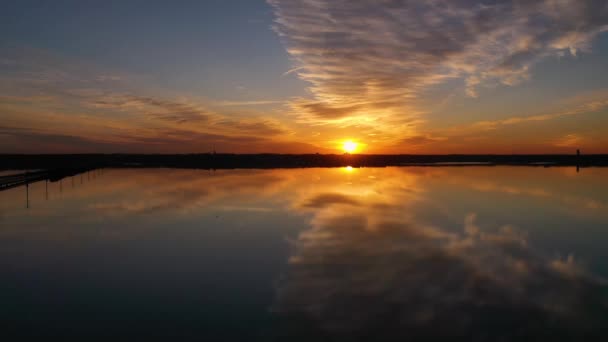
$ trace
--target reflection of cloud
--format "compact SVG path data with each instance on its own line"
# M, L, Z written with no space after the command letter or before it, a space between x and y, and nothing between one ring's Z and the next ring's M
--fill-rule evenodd
M264 194L270 194L283 184L284 180L280 175L267 171L251 171L244 173L234 173L211 175L199 170L179 170L171 171L166 170L159 172L147 172L147 178L139 179L136 184L124 183L120 191L125 193L126 198L119 201L114 200L106 202L102 201L92 204L89 208L95 211L97 216L124 216L138 214L156 214L173 211L185 211L202 207L211 203L218 203L222 198L238 194L246 198L254 195L259 197ZM247 211L261 211L265 209L248 205L241 209ZM239 208L235 205L229 206L225 205L220 208L224 210ZM127 195L137 188L133 197Z
M553 200L559 201L571 207L578 209L589 209L594 210L607 208L608 204L597 199L588 197L574 195L567 193L554 192L539 186L539 183L532 186L519 186L507 184L503 184L488 180L478 179L474 180L470 179L462 179L456 176L450 179L450 183L454 184L465 185L475 190L485 192L494 192L517 196L525 196L543 198L548 201Z
M287 337L307 334L311 339L342 340L423 340L461 336L468 340L513 341L527 338L561 340L597 333L608 316L608 308L602 298L603 286L600 281L590 276L569 257L566 261L545 258L529 246L526 236L508 225L495 232L480 229L475 214L467 215L463 233L455 233L420 223L406 214L408 210L397 197L391 200L392 206L361 205L344 210L339 206L348 201L341 196L321 202L312 221L312 228L302 233L295 243L287 274L280 284L275 309L278 314L291 320ZM314 202L323 196L313 196L308 203Z
M359 201L351 197L342 194L334 193L324 193L309 199L304 203L303 202L302 207L311 208L322 208L329 205L336 204L358 205Z
M555 259L543 256L523 232L509 225L491 231L479 218L487 218L480 207L477 214L457 213L466 203L462 198L483 200L489 197L470 190L468 185L486 176L506 185L505 179L548 188L534 193L557 193L565 182L559 170L496 168L488 175L488 168L361 168L350 174L339 169L241 170L219 171L154 169L140 170L107 170L102 178L83 187L64 192L61 200L38 203L30 210L30 218L39 217L35 225L21 220L22 213L7 212L4 227L0 231L5 237L21 237L26 232L38 238L74 239L76 234L112 239L146 235L157 225L179 229L182 223L223 226L213 217L230 215L247 227L250 222L244 215L261 215L262 221L299 226L299 221L264 221L267 210L288 208L311 220L311 227L295 240L285 277L279 283L274 310L293 330L284 331L284 340L298 340L292 336L305 336L303 340L420 340L463 335L465 340L545 340L576 339L583 331L593 332L608 317L600 291L604 291L601 282L590 275L571 256ZM457 216L464 224L427 224L423 217ZM550 203L543 201L543 206L526 211L531 218L545 220ZM602 181L604 170L590 170L595 182ZM449 177L466 177L468 181L454 184ZM84 222L89 229L68 229L75 224ZM0 192L5 199L12 199L16 193ZM487 209L498 216L495 206ZM449 213L438 212L448 205Z

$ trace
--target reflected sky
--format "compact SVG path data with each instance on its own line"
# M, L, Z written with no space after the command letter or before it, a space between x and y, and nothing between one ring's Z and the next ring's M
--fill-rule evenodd
M526 167L462 167L348 168L324 169L258 170L116 169L99 170L50 183L40 182L28 186L29 203L26 209L26 187L0 192L0 298L4 304L0 316L8 325L7 333L35 336L162 336L166 337L271 340L275 339L376 340L431 339L459 336L475 340L520 340L527 337L561 340L603 334L608 311L606 249L608 213L607 169L532 168Z

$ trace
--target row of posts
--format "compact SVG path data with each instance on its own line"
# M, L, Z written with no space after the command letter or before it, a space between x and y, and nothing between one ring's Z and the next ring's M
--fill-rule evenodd
M26 193L26 207L28 210L30 206L29 199L29 187L28 174L27 170L25 174L26 180L26 185L25 183ZM86 172L88 182L89 181L96 176L103 173L103 169L93 170L92 176L90 171ZM45 178L45 200L49 200L49 195L48 186L49 180ZM59 188L61 194L63 191L63 178L59 182ZM74 181L75 175L70 177L71 181L72 188L76 187ZM80 175L80 184L83 184L84 179L83 172Z

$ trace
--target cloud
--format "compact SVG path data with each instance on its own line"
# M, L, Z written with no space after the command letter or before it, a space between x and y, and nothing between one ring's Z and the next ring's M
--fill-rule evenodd
M580 147L584 140L585 139L581 136L577 134L568 134L563 137L557 140L554 144L559 147Z
M461 138L465 140L486 139L489 137L479 135L482 132L506 129L513 126L522 125L536 123L541 124L548 121L563 119L585 114L598 113L608 108L608 98L604 90L600 94L595 94L591 97L580 98L576 97L571 100L559 104L566 109L550 111L540 114L524 116L513 116L496 120L483 120L464 125L453 126L448 128L435 130L433 133L449 139L452 144L456 143L456 138ZM564 141L557 140L549 141L549 144L543 143L544 149L548 146L555 146ZM522 153L530 153L529 146L527 150Z
M156 127L147 129L140 127L106 131L86 135L77 131L73 133L69 130L58 128L35 128L12 126L0 126L0 153L67 153L175 153L176 149L183 153L206 153L215 149L219 152L247 151L260 153L271 151L278 153L285 153L296 151L314 151L316 147L306 144L278 141L272 140L272 134L278 132L276 129L263 126L256 133L267 134L267 137L243 134L229 134L227 127L231 124L226 124L222 129L219 125L217 133L200 132L186 127L182 129L169 127ZM87 118L82 123L91 126ZM241 130L247 127L236 127Z
M0 103L36 103L51 102L56 100L56 98L52 96L36 95L23 96L9 95L0 95Z
M608 100L604 99L589 102L578 106L574 108L554 113L528 116L518 116L505 119L490 121L480 121L470 125L475 128L488 129L495 129L500 126L513 125L517 124L551 120L563 117L570 116L599 111L608 107Z
M124 74L111 71L96 65L63 55L59 55L49 50L10 44L0 46L0 53L4 57L0 65L0 89L6 87L8 91L23 90L34 91L38 93L61 93L68 87L80 88L89 86L93 84L100 86L110 86L114 87L122 85L130 78Z
M287 71L282 74L283 77L289 75L302 69L304 68L302 67L296 67L294 68L293 68Z
M234 134L267 137L285 134L289 131L278 122L269 118L248 117L233 119L226 115L219 114L193 102L168 100L158 97L143 96L117 93L112 93L94 96L90 98L88 93L84 95L86 105L97 108L118 110L131 113L139 113L151 118L178 124L202 124L206 126L197 126L198 130L205 129L212 134L217 134L221 132L227 135Z
M343 106L337 105L329 105L321 101L308 100L304 99L300 99L293 101L290 105L295 111L301 113L305 113L312 117L331 119L338 119L350 116L352 116L360 110L366 107L362 105L349 105Z
M118 145L110 141L89 137L84 137L80 136L28 128L8 126L0 126L0 153L41 153L41 151L48 153L64 153L68 151L72 153L91 152L99 153L104 152L108 153L113 151Z
M242 118L237 120L225 118L217 120L212 124L214 126L224 130L233 130L245 135L249 135L266 137L286 134L289 131L276 121L268 119Z
M96 79L96 80L101 82L114 81L118 81L122 80L122 77L117 75L99 75Z
M539 0L531 1L511 0L499 1L443 0L415 1L395 0L312 0L308 1L268 0L275 10L276 20L275 29L281 37L289 53L299 66L291 71L310 84L311 99L296 99L292 104L292 110L304 120L326 123L347 118L404 116L411 111L411 104L427 87L456 78L463 79L467 94L477 96L480 87L496 84L514 85L529 78L532 66L544 58L588 51L594 38L600 33L608 30L608 8L604 0ZM384 124L383 129L389 132L396 128Z
M425 145L436 142L441 141L446 139L442 137L434 137L427 135L414 135L416 136L411 136L403 139L398 143L401 144L409 146L416 146Z
M0 99L0 110L4 114L5 126L30 128L28 133L15 131L10 133L5 129L4 140L11 143L3 146L11 152L8 146L16 151L48 152L47 146L55 152L81 151L98 152L124 152L185 153L210 151L214 145L220 150L226 152L291 152L314 152L320 150L311 144L288 141L292 132L283 123L264 113L255 114L227 112L218 107L233 106L252 106L276 104L277 101L216 102L211 100L199 101L195 99L150 92L128 76L53 54L47 51L14 47L0 47L0 52L5 56L0 64L0 90L4 91ZM43 143L53 137L58 141L52 145ZM68 143L69 139L82 139L81 143Z
M227 106L258 106L272 104L279 104L284 102L285 101L267 100L255 100L251 101L226 101L218 102L217 105L226 107Z
M123 94L107 94L93 100L88 104L96 108L117 109L127 111L132 110L145 111L148 116L162 120L170 121L178 123L183 123L197 121L207 121L209 118L209 113L205 110L197 106L153 97Z

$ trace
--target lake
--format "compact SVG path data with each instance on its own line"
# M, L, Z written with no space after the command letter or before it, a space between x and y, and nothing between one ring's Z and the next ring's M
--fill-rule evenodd
M56 182L40 182L0 192L0 336L6 341L51 337L83 341L97 340L324 341L448 340L458 337L472 341L577 340L608 335L608 168L569 168L461 166L451 167L337 168L256 170L118 169L95 170Z

